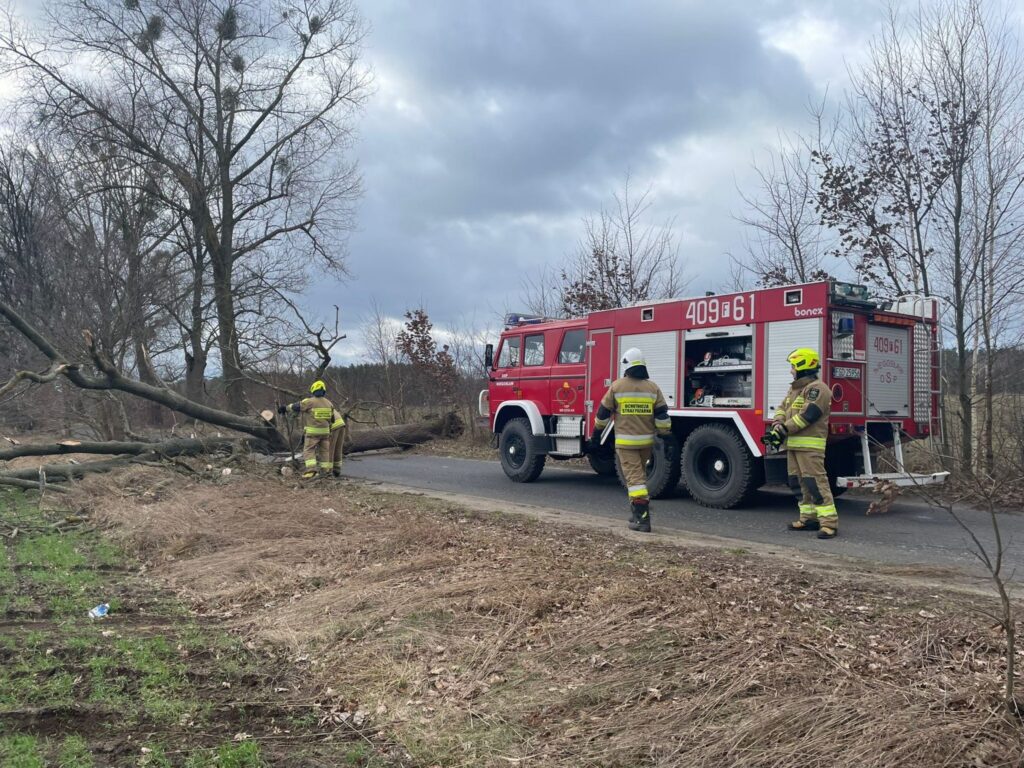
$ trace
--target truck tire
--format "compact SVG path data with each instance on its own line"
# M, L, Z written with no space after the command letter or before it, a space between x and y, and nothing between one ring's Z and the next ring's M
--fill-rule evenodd
M726 509L733 508L748 500L763 483L763 464L752 455L738 432L730 426L718 424L705 424L693 430L685 441L682 453L682 469L683 483L693 499L703 506Z
M615 476L617 473L617 464L614 454L609 455L597 454L592 453L588 455L588 460L592 468L598 475L605 476Z
M647 466L647 485L648 493L651 498L662 498L669 495L678 486L680 479L680 448L678 440L672 433L668 435L656 437L656 443L652 452L652 457ZM615 468L619 480L623 487L629 487L621 468L616 451Z
M533 435L529 420L525 418L517 418L509 421L500 432L499 443L500 460L503 471L513 482L533 482L540 476L545 464L546 454L533 451Z

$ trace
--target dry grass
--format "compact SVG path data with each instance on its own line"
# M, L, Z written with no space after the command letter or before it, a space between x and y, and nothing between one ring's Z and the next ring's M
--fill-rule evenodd
M960 598L853 581L841 573L815 571L739 554L686 550L509 517L486 516L415 497L385 495L355 484L302 488L275 478L232 477L223 485L182 481L172 490L159 472L137 470L113 479L86 480L95 513L151 560L152 570L207 612L232 616L240 630L288 650L324 686L325 712L365 710L384 735L403 744L416 764L427 766L840 766L1020 766L1024 741L1020 724L1000 715L1001 640Z

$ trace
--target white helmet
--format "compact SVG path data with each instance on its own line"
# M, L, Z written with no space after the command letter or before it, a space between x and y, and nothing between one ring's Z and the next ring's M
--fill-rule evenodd
M643 358L643 354L640 349L634 347L627 350L624 354L622 360L625 372L632 368L638 366L646 366L646 362Z

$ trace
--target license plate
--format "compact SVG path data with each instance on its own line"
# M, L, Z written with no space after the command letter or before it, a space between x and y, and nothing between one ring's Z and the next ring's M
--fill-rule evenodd
M861 369L856 367L834 366L832 370L832 378L851 379L861 379Z

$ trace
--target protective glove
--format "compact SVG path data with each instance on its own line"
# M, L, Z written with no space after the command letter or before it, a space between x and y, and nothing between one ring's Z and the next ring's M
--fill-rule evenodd
M277 408L277 413L282 415L286 414L288 410L287 405L281 404L279 404Z
M777 448L781 446L784 440L784 435L781 429L774 428L761 437L761 442L765 445Z
M588 452L592 454L600 453L602 451L603 447L600 441L600 433L596 432L588 439Z

